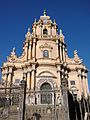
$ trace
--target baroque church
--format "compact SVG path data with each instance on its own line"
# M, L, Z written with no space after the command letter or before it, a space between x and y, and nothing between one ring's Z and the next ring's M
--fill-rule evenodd
M71 59L68 55L67 47L65 42L64 35L61 29L59 34L58 32L58 27L56 21L52 21L50 17L46 14L45 10L42 16L41 15L39 20L35 20L33 24L32 25L32 32L30 32L30 28L28 28L28 30L25 36L25 40L23 44L23 48L22 55L18 57L15 52L15 48L14 47L11 53L7 58L7 61L3 63L1 70L2 72L2 80L6 82L6 87L10 87L14 85L18 86L23 77L26 82L27 86L26 87L26 105L45 105L47 104L52 105L56 104L57 105L64 105L67 112L65 120L69 120L69 113L68 106L69 108L68 101L68 92L72 95L77 99L81 100L82 94L86 99L88 96L89 92L87 75L88 71L82 60L78 55L78 54L77 50L74 51L74 55Z

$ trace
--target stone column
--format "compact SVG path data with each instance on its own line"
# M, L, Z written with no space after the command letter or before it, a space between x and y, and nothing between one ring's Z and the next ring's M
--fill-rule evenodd
M27 87L30 91L31 87L31 66L28 67L27 78Z
M65 45L63 43L63 60L65 63Z
M28 59L31 60L31 49L32 41L30 41L29 46L28 55Z
M8 68L6 66L5 71L5 87L9 87L7 86L8 80ZM5 89L5 93L7 93L7 89Z
M78 69L78 73L79 81L79 92L78 90L79 94L79 98L81 98L82 92L82 88L81 84L82 86L81 79L81 69Z
M42 25L40 23L40 27L41 31L40 29L41 33L40 32L41 36L40 34L41 38L43 34L42 33Z
M11 83L11 74L13 73L9 72L8 75L8 81L10 85Z
M62 62L62 43L60 41L60 59Z
M34 38L36 35L36 26L34 26L33 31L34 35L33 33Z
M60 98L61 96L61 70L60 65L57 65L57 69L58 79L58 86L60 89Z
M30 72L28 70L27 75L27 87L30 91Z
M35 65L32 65L32 69L31 78L31 91L33 91L32 95L33 97L32 96L33 104L35 104L35 100L36 96L35 91L35 86L36 82L35 75Z
M7 86L8 74L8 68L5 68L5 78L6 86Z
M82 90L85 96L85 81L84 77L85 79L84 71L82 71L82 82L81 80L82 84Z
M28 41L25 46L25 59L27 62L28 58Z
M88 73L85 73L85 83L86 87L85 85L86 91L86 95L87 93L86 98L89 93L88 83L87 74Z
M33 47L32 54L32 58L35 62L36 52L36 39L34 37L33 42Z
M56 46L57 44L56 48L57 54L57 58L58 62L60 62L59 55L58 43L58 40L56 40Z
M12 71L13 67L9 67L8 77L9 87L12 85Z
M31 85L31 90L34 90L35 88L35 70L32 70L32 74Z
M86 77L87 79L85 71L85 69L82 73L83 78L82 81L83 89L84 95L86 98L89 92L88 91L88 86L87 81Z

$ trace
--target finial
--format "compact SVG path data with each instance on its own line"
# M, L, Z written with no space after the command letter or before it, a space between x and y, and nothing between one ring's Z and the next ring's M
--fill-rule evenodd
M60 40L64 42L64 36L62 32L62 29L60 29L60 33L59 37L60 35Z
M77 50L74 50L74 56L77 56Z
M56 20L54 18L54 22L56 25Z
M30 31L30 27L28 27L28 31L25 36L27 38L29 38L31 35Z
M36 23L36 19L35 17L34 23Z
M11 53L11 55L15 55L15 49L16 51L15 47L14 47Z
M60 29L60 35L62 35L62 29Z
M28 27L28 32L30 32L30 27Z
M43 13L44 15L45 17L46 15L46 11L45 9Z

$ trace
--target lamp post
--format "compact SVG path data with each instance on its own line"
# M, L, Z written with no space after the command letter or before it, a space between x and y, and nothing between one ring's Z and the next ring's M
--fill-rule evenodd
M76 120L78 120L77 114L76 103L76 99L74 93L74 91L79 91L77 90L71 90L74 103L75 107L75 115L76 113L75 117L76 115Z
M19 113L18 116L19 114L18 119L19 120L25 120L25 106L26 92L26 81L24 79L23 77L23 79L20 83L20 90L19 103L19 110L18 108L19 112L18 110Z

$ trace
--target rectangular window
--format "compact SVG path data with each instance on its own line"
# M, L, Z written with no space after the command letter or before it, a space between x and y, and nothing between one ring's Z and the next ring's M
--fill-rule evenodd
M71 86L72 85L75 85L75 81L70 81Z

